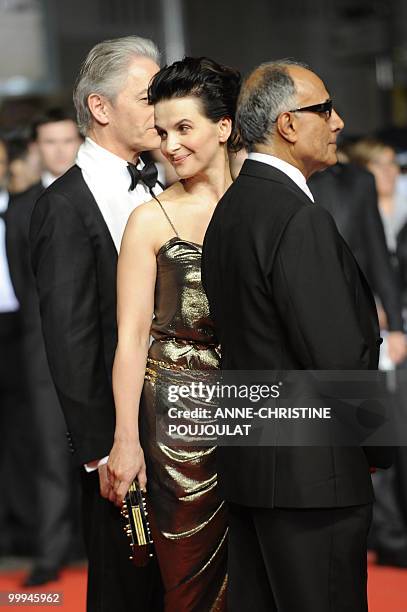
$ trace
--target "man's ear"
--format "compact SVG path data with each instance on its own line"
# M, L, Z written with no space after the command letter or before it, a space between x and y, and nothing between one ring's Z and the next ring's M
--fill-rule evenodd
M297 120L294 113L288 112L284 112L279 115L277 122L277 129L282 138L291 143L296 143L298 138L297 127Z
M99 123L106 126L109 122L109 104L106 98L102 95L95 93L91 93L88 97L87 101L89 109L94 119Z
M219 142L224 143L227 141L231 134L232 128L232 122L230 118L228 117L223 117L218 123Z

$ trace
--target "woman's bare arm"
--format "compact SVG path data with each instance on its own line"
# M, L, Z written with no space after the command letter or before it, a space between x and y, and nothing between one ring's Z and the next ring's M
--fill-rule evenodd
M108 475L111 487L109 499L120 506L125 495L132 481L137 478L141 489L146 487L146 471L143 451L140 445L138 422L139 405L143 384L154 304L154 295L156 276L156 266L155 243L157 239L157 221L155 212L151 207L143 205L133 212L126 227L119 256L117 282L117 296L118 340L113 369L113 388L116 410L116 425L114 443L108 460Z

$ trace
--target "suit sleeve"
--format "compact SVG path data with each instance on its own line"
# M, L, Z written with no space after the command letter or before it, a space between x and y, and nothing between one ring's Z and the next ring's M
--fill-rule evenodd
M365 202L363 219L364 223L365 242L368 253L369 269L369 278L374 292L379 297L387 317L389 331L403 331L402 316L401 293L396 274L391 264L389 252L387 248L384 230L377 204L377 196L373 176L366 175L363 182L364 198Z
M397 236L397 245L396 250L399 268L400 281L403 288L407 288L407 222L399 232Z
M98 297L98 284L94 251L87 232L76 209L69 200L62 195L51 191L43 195L36 204L31 218L30 233L31 259L39 297L43 332L49 364L52 376L68 426L76 463L81 464L100 458L108 454L112 446L114 429L114 409L113 396L109 377L104 360L103 344Z
M19 201L14 202L12 201L7 212L6 219L6 248L10 274L15 293L21 305L25 303L24 295L27 284L27 280L31 274L31 270L29 263L27 237L27 230L24 226L24 217L18 209Z
M304 207L291 219L280 242L272 274L272 288L276 306L291 343L300 360L301 367L308 369L367 369L369 361L369 350L358 321L355 305L354 289L345 276L342 262L343 252L334 221L328 212L318 205Z

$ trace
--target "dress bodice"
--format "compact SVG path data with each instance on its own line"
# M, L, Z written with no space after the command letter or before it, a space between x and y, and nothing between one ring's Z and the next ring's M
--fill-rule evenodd
M155 317L152 324L151 333L155 340L173 339L208 345L216 344L213 324L209 316L209 305L201 281L201 246L174 236L163 245L157 254L157 274L155 290Z

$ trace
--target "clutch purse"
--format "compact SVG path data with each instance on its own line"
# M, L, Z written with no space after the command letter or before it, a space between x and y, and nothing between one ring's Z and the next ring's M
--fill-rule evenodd
M135 480L131 485L128 492L125 497L121 513L125 521L125 525L124 530L129 538L131 551L130 560L132 560L133 564L139 567L145 566L153 556L153 542L150 527L147 517L146 502L143 493Z

